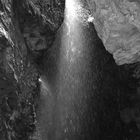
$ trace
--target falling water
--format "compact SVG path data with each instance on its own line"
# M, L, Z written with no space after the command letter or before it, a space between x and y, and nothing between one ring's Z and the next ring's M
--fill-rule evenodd
M91 140L97 136L98 127L96 124L97 109L96 104L97 101L95 96L97 96L95 91L98 87L96 81L98 81L97 68L98 62L96 53L97 45L102 45L97 43L98 39L92 23L95 18L91 17L89 11L84 8L80 0L66 0L65 18L62 26L58 32L55 42L45 61L46 67L45 73L47 80L47 85L51 90L50 94L42 95L42 106L40 118L40 124L41 130L42 140Z
M93 89L97 87L93 87L92 57L92 53L93 49L91 44L92 40L92 36L91 32L89 28L88 17L89 15L88 10L84 9L82 4L80 1L72 0L71 1L67 0L66 3L65 18L61 37L60 56L59 64L58 65L59 69L57 85L57 92L58 90L57 101L58 105L57 110L57 114L59 114L56 120L55 136L54 140L79 140L86 139L87 136L84 134L87 127L89 119L91 119L87 117L88 104L88 100L90 102L89 98L93 96ZM95 120L93 117L92 122L93 120L93 124ZM88 140L91 139L89 135Z

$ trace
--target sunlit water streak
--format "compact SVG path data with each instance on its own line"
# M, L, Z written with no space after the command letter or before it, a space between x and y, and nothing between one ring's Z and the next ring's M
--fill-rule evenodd
M94 17L92 17L89 10L84 8L82 4L79 0L66 0L65 18L64 22L66 25L67 29L67 33L63 33L67 35L67 36L66 40L62 43L66 44L67 48L66 47L67 54L66 56L67 58L71 63L74 62L75 58L77 58L80 54L81 53L80 49L77 48L79 47L82 45L77 45L74 44L74 39L77 38L77 40L80 39L82 34L79 24L82 24L82 26L88 26L89 23L94 21Z
M70 23L74 25L76 21L83 23L83 25L87 26L89 22L94 22L94 18L91 13L89 9L86 7L85 9L85 5L79 0L75 1L77 0L66 0L65 16L65 21Z
M40 90L41 94L43 94L45 97L45 95L50 94L50 90L49 85L46 78L43 76L42 75L39 79L40 85L41 92Z

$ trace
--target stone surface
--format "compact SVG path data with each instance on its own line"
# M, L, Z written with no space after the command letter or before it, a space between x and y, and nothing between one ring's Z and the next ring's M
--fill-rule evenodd
M99 36L103 42L106 49L106 50L112 54L115 60L118 65L127 64L138 62L140 61L140 10L140 4L139 0L87 0L88 3L93 17L94 17L94 23Z
M31 139L31 135L35 129L36 111L37 101L39 98L39 85L38 81L40 70L39 70L41 63L41 58L44 52L48 50L52 44L54 40L56 31L57 31L63 20L64 8L64 1L56 0L44 0L46 1L38 0L0 0L0 139L3 140L26 140Z

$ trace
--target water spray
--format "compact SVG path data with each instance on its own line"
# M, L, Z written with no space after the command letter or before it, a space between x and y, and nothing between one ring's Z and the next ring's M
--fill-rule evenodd
M40 84L41 88L39 89L41 89L41 93L44 95L46 95L50 93L49 86L47 81L42 75L39 79Z
M90 10L83 5L82 4L80 1L81 0L66 0L66 11L65 9L66 18L68 18L71 23L74 24L75 21L76 23L76 19L77 20L81 22L86 25L91 22L93 23L94 22L94 18L91 14Z

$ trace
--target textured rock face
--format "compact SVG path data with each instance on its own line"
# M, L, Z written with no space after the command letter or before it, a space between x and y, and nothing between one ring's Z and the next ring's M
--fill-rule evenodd
M140 61L140 10L140 4L139 0L87 0L88 3L94 18L94 23L99 36L102 40L107 51L109 51L113 56L115 60L118 65L133 63L138 62Z
M38 66L37 64L41 65L41 57L46 50L50 47L53 42L55 37L55 33L63 21L64 1L54 0L44 0L46 1L38 0L0 0L0 140L18 140L20 139L25 140L29 139L31 134L35 128L35 124L36 114L35 109L37 105L37 100L39 92L39 85L38 81L39 73Z

